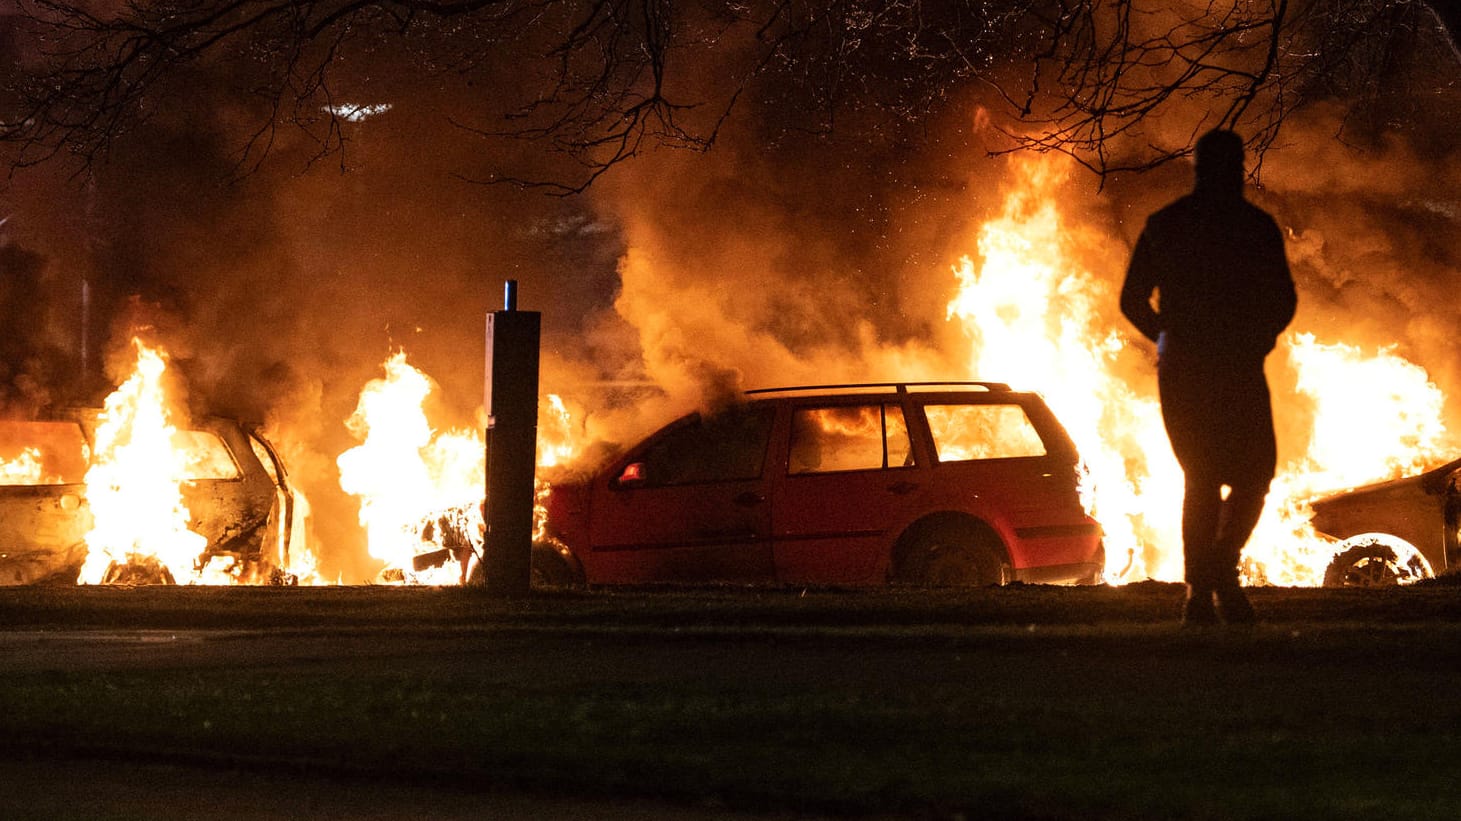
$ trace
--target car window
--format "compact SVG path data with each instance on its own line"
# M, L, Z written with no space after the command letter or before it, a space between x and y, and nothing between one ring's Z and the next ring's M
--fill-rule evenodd
M24 486L78 484L84 482L89 456L89 449L80 426L74 422L60 421L0 421L0 486Z
M944 462L1039 456L1045 455L1046 449L1036 429L1021 406L1017 404L931 404L923 407L938 460Z
M273 459L267 446L255 436L250 433L249 443L256 457L267 473L276 485L280 484L280 479Z
M901 467L911 464L911 444L901 406L888 404L870 404L801 408L794 411L788 472L792 474L820 473Z
M643 486L660 486L759 479L763 469L775 407L736 407L708 417L696 417L668 432L646 450L641 459Z
M241 473L228 448L217 435L209 431L187 430L176 432L173 437L174 448L186 456L181 478L186 481L238 479Z

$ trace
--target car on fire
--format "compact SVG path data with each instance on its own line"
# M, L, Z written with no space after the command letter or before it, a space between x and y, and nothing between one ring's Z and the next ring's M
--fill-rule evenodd
M1081 464L1074 443L1039 395L988 382L843 385L759 390L715 412L690 414L661 429L588 476L553 483L546 499L546 537L534 546L534 578L551 583L621 584L718 582L835 585L994 585L1012 582L1099 583L1105 562L1100 526L1084 510L1079 491Z
M0 420L0 585L75 581L88 552L85 540L93 521L84 480L94 451L100 410L92 408L67 408L40 420ZM175 444L185 447L189 456L181 492L190 514L189 528L207 539L206 547L197 560L199 568L215 560L238 582L287 583L284 552L289 542L294 499L283 463L273 446L258 432L232 419L206 416L175 435ZM153 561L109 566L104 583L173 583L169 570Z
M1418 474L1338 492L1311 503L1315 530L1339 540L1334 558L1325 572L1325 586L1387 586L1431 577L1461 563L1461 458Z

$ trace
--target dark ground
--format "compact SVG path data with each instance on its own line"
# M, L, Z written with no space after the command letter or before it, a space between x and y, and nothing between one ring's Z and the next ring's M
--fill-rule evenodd
M1182 587L1151 582L1118 588L848 591L775 589L551 590L517 601L492 600L472 590L369 588L0 588L0 818L665 818L849 816L936 818L1456 818L1461 794L1454 763L1461 757L1461 586L1436 582L1390 590L1257 589L1252 594L1264 622L1253 630L1182 631L1175 622Z

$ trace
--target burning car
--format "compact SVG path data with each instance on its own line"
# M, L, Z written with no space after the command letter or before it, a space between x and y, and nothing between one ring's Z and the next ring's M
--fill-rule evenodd
M863 585L892 582L937 585L990 585L1010 582L1099 583L1104 573L1101 529L1081 505L1078 452L1066 432L1039 396L997 383L906 383L757 390L718 412L689 414L665 427L585 479L554 483L546 500L546 537L535 547L534 572L542 581L604 583L716 582Z
M1339 492L1312 503L1315 530L1343 541L1325 573L1325 586L1383 586L1428 578L1461 562L1461 460L1455 460L1419 474Z
M284 583L294 499L284 467L275 449L260 434L231 419L208 417L172 433L172 449L183 456L179 487L188 516L187 531L196 535L195 580L266 583ZM89 469L94 465L101 411L94 409L67 409L40 421L0 421L0 584L23 584L50 581L75 582L88 557L97 519L87 485ZM125 561L104 559L96 580L105 583L183 583L167 565L138 553Z

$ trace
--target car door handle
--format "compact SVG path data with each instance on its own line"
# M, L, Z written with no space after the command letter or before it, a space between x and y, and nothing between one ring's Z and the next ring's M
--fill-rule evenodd
M759 493L752 491L746 491L739 494L733 498L733 502L737 505L743 507L753 507L762 503L765 501L765 496Z
M916 483L904 481L899 481L889 486L888 491L896 495L905 495L918 489L919 485Z

